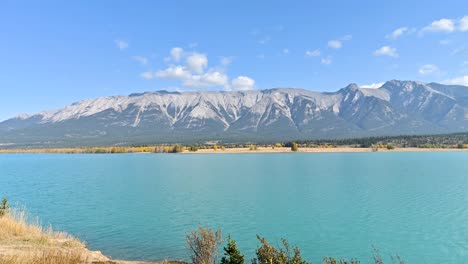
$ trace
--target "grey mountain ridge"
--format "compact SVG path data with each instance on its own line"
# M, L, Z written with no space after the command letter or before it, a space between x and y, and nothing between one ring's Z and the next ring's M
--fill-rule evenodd
M462 132L468 131L468 87L463 86L391 80L378 89L360 88L354 83L335 92L316 92L308 90L285 88L249 91L149 92L132 94L128 96L112 96L80 101L56 110L45 111L31 115L22 115L0 122L0 146L19 147L29 146L44 147L103 145L117 145L171 143L202 143L208 140L219 140L223 142L271 142L303 139L360 137L367 136L427 134Z

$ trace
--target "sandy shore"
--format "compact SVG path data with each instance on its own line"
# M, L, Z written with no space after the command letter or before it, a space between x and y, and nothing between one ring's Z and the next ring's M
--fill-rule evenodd
M291 151L291 149L287 147L259 147L255 150L251 150L248 148L225 148L220 147L216 150L212 149L214 148L206 149L201 148L196 151L183 150L182 154L242 154L265 153L350 153L373 152L372 148L337 147L329 147L301 148L296 152ZM114 147L94 147L94 149L101 149L105 151L101 152L87 152L88 148L66 148L44 149L0 149L0 154L18 154L22 153L53 154L114 154L110 150ZM377 152L459 152L468 151L468 148L463 149L451 148L397 148L390 150L383 148L379 148ZM114 153L144 153L149 154L154 153L154 146L150 146L148 147L130 147L124 151L116 152ZM167 146L167 148L172 148L171 146Z
M271 147L258 147L257 150L251 150L248 148L228 148L223 150L219 148L218 150L210 149L200 149L196 152L184 151L183 154L231 154L242 154L267 153L353 153L370 152L374 151L370 148L356 148L346 147L324 148L301 148L296 152L292 152L290 148L282 147L272 149ZM432 148L396 148L392 150L389 150L385 148L379 148L377 152L463 152L468 151L468 149L464 149Z

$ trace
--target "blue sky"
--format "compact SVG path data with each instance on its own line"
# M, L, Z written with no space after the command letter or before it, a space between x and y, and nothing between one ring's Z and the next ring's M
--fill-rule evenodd
M3 0L0 6L0 120L22 113L29 113L60 107L78 100L108 95L122 95L138 92L157 90L237 90L294 87L323 91L335 91L351 83L369 85L395 79L456 83L468 85L468 1L461 1L136 1L37 1Z

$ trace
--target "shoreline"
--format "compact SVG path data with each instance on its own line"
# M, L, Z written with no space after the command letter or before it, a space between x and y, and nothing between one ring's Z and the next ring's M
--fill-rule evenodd
M415 147L401 148L397 147L393 149L379 148L375 151L371 148L341 147L328 147L300 148L296 151L292 151L291 148L285 147L258 147L254 150L247 148L227 148L223 149L219 148L216 150L212 148L201 148L196 151L190 151L186 149L181 152L171 153L169 154L253 154L284 153L356 153L379 152L429 152L468 152L468 148L461 149L455 148L419 148ZM56 149L0 149L0 154L127 154L131 153L138 154L158 154L162 152L142 151L135 150L124 152L86 152L86 148L58 148Z
M260 147L256 150L251 150L247 148L231 148L223 150L205 149L200 149L196 152L184 151L179 154L249 154L278 153L354 153L383 152L387 153L388 152L468 152L468 149L442 148L397 148L390 150L383 148L379 148L378 151L374 151L370 148L337 147L331 148L299 148L298 151L293 151L289 148L283 147L273 149L268 147Z

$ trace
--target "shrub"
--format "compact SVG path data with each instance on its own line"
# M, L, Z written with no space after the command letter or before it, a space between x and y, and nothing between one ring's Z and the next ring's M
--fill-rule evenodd
M374 253L373 257L374 261L375 264L383 264L383 260L378 249L374 248Z
M257 248L256 253L257 257L252 260L252 264L309 264L304 259L303 261L300 251L298 247L294 246L291 253L291 248L288 243L286 239L282 239L282 243L284 248L278 249L271 245L266 239L261 237L257 235L257 237L261 244L261 246Z
M360 264L360 261L356 259L352 259L348 261L343 259L337 260L335 258L329 257L331 258L324 258L323 260L323 264Z
M231 240L230 234L228 237L227 245L228 246L223 248L224 252L224 256L221 260L221 264L244 264L244 257L238 249L235 240Z
M369 142L366 142L359 144L359 147L362 148L368 148L372 147L371 143Z
M1 217L8 214L9 212L10 206L9 208L8 200L7 198L3 198L0 205L0 217Z
M186 236L186 241L189 248L191 252L191 260L193 264L215 264L217 260L217 256L218 248L222 242L221 233L220 229L214 232L210 229L201 227L199 229L190 233L190 234Z
M291 145L291 151L296 152L297 152L299 148L298 145L298 144L293 142Z
M396 148L392 145L388 144L387 144L386 148L388 149L386 150L392 150Z
M174 145L170 151L168 152L173 153L180 153L184 151L184 147L180 145Z
M191 152L195 152L198 151L198 147L196 146L191 146L187 149Z

